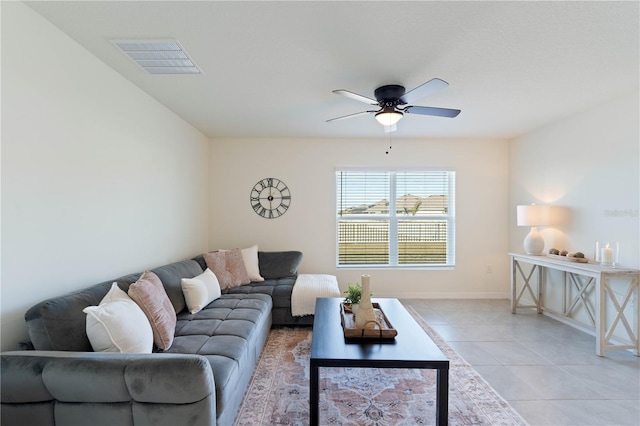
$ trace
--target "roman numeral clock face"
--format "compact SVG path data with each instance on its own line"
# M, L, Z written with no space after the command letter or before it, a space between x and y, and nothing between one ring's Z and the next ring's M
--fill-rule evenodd
M252 189L250 195L251 206L256 213L263 218L274 219L283 215L289 207L291 202L291 194L289 189L285 183L278 179L274 178L265 178L256 183Z

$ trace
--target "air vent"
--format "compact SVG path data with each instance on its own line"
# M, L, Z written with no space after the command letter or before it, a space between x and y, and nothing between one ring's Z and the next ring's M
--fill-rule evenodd
M113 44L138 65L149 74L201 74L202 72L195 64L177 40L112 40Z

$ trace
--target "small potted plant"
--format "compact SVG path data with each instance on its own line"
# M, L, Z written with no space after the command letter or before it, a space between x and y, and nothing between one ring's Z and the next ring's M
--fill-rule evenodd
M346 304L359 304L362 294L362 287L357 283L353 284L348 284L348 288L344 292L346 295L344 302Z
M358 283L353 284L348 284L348 288L344 292L345 296L344 303L345 311L351 311L355 316L359 305L362 294L362 286Z

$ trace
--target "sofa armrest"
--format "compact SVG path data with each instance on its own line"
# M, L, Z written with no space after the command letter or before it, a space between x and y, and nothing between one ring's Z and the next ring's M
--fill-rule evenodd
M85 424L89 418L94 425L106 424L160 425L175 424L216 425L216 400L214 379L210 365L206 358L198 355L168 354L123 354L49 351L17 351L2 353L0 362L1 412L0 422L3 426L33 424Z

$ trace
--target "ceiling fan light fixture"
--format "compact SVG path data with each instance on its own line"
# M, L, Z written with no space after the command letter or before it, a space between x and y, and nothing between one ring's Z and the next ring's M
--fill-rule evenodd
M383 109L382 111L376 113L375 117L378 122L384 126L390 126L394 125L403 117L403 113L396 110L392 107L388 107Z

